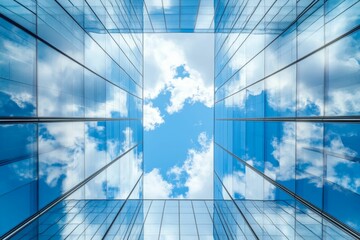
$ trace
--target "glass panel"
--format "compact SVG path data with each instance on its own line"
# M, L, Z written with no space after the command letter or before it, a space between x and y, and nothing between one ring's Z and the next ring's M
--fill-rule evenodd
M36 76L36 40L28 34L10 24L4 20L0 18L0 46L1 50L0 55L0 116L9 117L30 117L36 115L36 90L35 86Z
M84 179L84 135L85 131L84 127L84 123L78 122L71 122L67 123L45 123L39 124L39 177L39 189L40 193L39 200L39 206L42 207L59 197Z
M297 65L297 116L322 116L324 113L324 55L324 51L320 51L300 61Z
M1 179L0 184L0 215L2 216L0 219L0 236L4 234L9 230L33 214L37 211L37 175L38 171L37 166L36 148L37 144L36 133L37 129L35 124L16 124L6 125L2 124L0 127L0 172Z
M360 36L360 31L356 31L356 32L338 41L327 48L328 52L328 78L327 99L325 107L325 112L327 116L341 116L360 115L360 97L358 93L360 90L360 82L359 84L360 70L358 64L360 60L360 46L359 42Z
M84 87L85 95L84 93L85 101L85 117L100 117L104 118L106 115L106 81L98 76L87 70L85 70L84 75Z
M291 191L295 192L295 133L296 129L295 127L295 123L291 122L266 122L265 125L265 174L274 180L280 183Z
M296 128L296 194L313 204L321 209L323 200L322 194L323 190L323 123L314 123L298 122Z
M84 117L84 83L83 68L68 58L46 45L38 41L38 101L39 105L38 114L43 117Z
M358 184L360 177L360 143L359 138L360 124L331 123L325 124L325 146L326 168L326 177L324 193L325 197L324 208L327 212L341 221L347 223L357 231L360 231L360 221L357 214L360 210L360 185ZM337 204L341 201L341 205Z
M295 65L294 65L280 72L273 75L265 80L266 96L265 108L267 117L288 117L295 116L296 102L296 69Z

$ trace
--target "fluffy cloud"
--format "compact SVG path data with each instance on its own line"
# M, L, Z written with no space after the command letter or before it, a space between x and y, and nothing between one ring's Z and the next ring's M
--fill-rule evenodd
M182 166L174 166L167 171L167 174L170 180L165 180L158 169L154 168L151 172L146 173L144 177L144 199L186 198L191 199L211 199L213 196L213 139L208 137L203 131L198 137L198 143L201 147L198 149L192 148L188 150L187 157ZM174 195L173 189L186 187L188 189L184 194L178 195Z
M187 198L196 199L209 199L213 197L213 140L207 137L207 136L203 131L198 137L198 143L201 145L199 150L193 148L188 150L188 155L185 161L182 166L174 166L168 171L168 175L174 179L178 184L178 186L184 186L188 188L188 190L183 197Z
M170 92L171 95L170 100L170 105L165 110L170 114L176 113L181 110L186 102L192 103L199 102L210 108L213 104L213 90L211 86L207 87L205 86L200 73L194 70L192 70L186 66L186 70L190 73L189 77L182 78L180 77L171 79L167 84L166 90Z
M178 4L175 0L146 0L145 2L146 6L146 10L147 9L149 14L151 14L160 10L160 11L164 11L161 9L168 9Z
M145 66L145 74L146 78L145 85L145 98L149 100L157 98L161 92L170 92L170 104L166 110L170 114L180 111L186 102L192 103L199 102L203 103L206 107L212 107L213 101L213 89L210 78L212 82L212 76L206 76L213 70L203 67L206 65L212 65L200 60L201 64L197 64L195 68L188 66L193 66L194 63L189 61L194 53L189 57L189 49L194 49L194 43L188 42L185 44L178 42L172 39L166 39L162 36L149 34L145 36L145 59L151 59L151 61L146 61ZM184 77L177 77L176 70L178 66L184 66L186 71L188 72L188 76ZM202 55L197 50L197 55Z
M48 187L57 189L62 192L66 192L80 182L86 177L98 170L111 160L115 158L135 145L132 128L127 127L122 130L122 141L115 141L111 139L106 140L101 137L93 136L93 131L100 135L106 134L104 126L100 126L96 123L90 122L88 123L54 123L44 124L40 126L41 132L39 136L40 162L40 177ZM85 192L81 190L72 195L72 198L103 199L115 198L116 199L123 199L127 197L142 173L142 152L138 149L133 149L95 178L85 185Z
M163 178L159 170L160 169L155 168L150 172L145 174L144 177L144 198L147 199L166 199L171 197L174 186L170 183L163 179Z
M153 130L157 127L164 123L164 120L158 107L154 107L151 101L148 103L144 104L144 130L147 131Z
M275 195L274 190L275 190L275 186L271 184L266 181L261 179L259 175L246 166L244 172L240 171L235 171L231 174L227 174L223 177L222 181L226 189L226 191L224 187L222 190L222 195L225 199L229 199L228 191L231 197L244 198L250 200L267 200L274 199Z
M31 86L34 74L34 68L32 67L35 57L35 49L33 43L16 43L0 38L0 46L2 50L2 54L0 57L0 67L2 70L2 78L10 79L13 81L2 81L1 83L0 96L3 98L3 93L7 95L10 99L1 99L3 109L11 107L11 114L17 114L14 107L10 103L15 103L19 107L20 115L35 114L35 100L32 86ZM24 86L16 84L15 82L27 83ZM25 108L31 106L30 110Z

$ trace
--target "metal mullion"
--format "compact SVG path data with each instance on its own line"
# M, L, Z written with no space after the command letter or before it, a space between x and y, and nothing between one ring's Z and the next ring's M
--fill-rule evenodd
M245 236L246 235L242 228L241 228L239 224L234 217L232 212L231 212L229 207L227 203L226 206L230 213L232 218L241 231L244 235ZM232 203L236 205L235 201L234 203L233 201Z
M153 200L150 200L150 205L146 213L146 216L145 216L143 224L140 232L138 240L141 240L141 236L145 234L143 234L145 224L146 222L146 220L149 214L150 209L152 205Z
M205 1L203 0L198 0L199 4L198 6L197 13L194 25L193 29L195 29L192 31L196 32L195 31L197 24L198 16L200 11L201 1Z
M215 210L217 212L219 219L223 228L228 239L234 239L234 236L233 238L232 233L228 226L227 221L225 220L222 212L220 212L219 208L215 203L218 200L214 200L214 212L215 214ZM225 201L223 200L222 200L220 201Z
M233 32L232 31L234 27L242 15L249 1L250 0L246 0L247 1L246 2L242 9L241 6L242 8L242 4L239 9L240 13L237 14L237 17L234 22L233 26L231 26L231 30L228 32L227 33L226 31L227 35L224 40L221 44L221 45L215 54L214 58L217 58L220 53L222 49L225 44L226 40L229 38L229 34ZM240 31L232 44L231 44L230 48L231 48L234 43L239 37L242 31L241 32ZM225 55L229 50L229 49L225 49ZM244 1L243 4L245 1L245 0Z
M348 117L314 117L308 116L310 117L281 117L271 118L273 117L265 118L218 118L214 120L217 121L251 121L272 122L280 122L284 121L289 122L306 122L327 123L349 123L355 124L360 122L360 118L358 117L352 117L354 118Z
M22 222L0 237L5 240L14 237L16 233L20 232L23 229L43 215L51 209L60 202L65 199L72 194L96 177L98 175L116 162L138 146L140 144L137 144L123 153L118 157L101 168L85 179L76 185L68 191L56 199L49 203L30 217L26 219ZM143 176L141 175L139 179Z
M359 25L354 28L329 42L309 53L300 58L295 61L268 75L243 88L221 99L216 102L217 103L229 97L234 95L242 90L252 86L284 70L289 67L318 52L324 49L325 49L332 44L345 37L349 35L350 35L358 30L360 30L360 26ZM233 75L231 76L224 82L215 90L215 93L220 89L234 76L240 71L243 67L235 71ZM276 41L281 34L279 36L272 41L261 51L257 54L244 65L245 66L246 65L256 57L269 46L275 41ZM283 32L285 32L294 24L292 24Z
M233 203L234 203L236 208L237 208L239 212L242 216L245 222L253 234L256 239L259 240L259 238L256 234L254 230L251 226L251 225L242 211L238 205L236 204L234 199L233 198L229 193L227 189L223 184L223 183L220 178L216 172L215 170L214 173L225 190ZM216 143L215 143L215 144L219 145Z
M147 6L145 0L144 1L144 5L146 12L146 14L143 14L145 13L142 14L147 16L151 26L152 30L152 32L155 32L152 22L151 18L150 17L149 10L148 12ZM144 27L144 21L145 21L143 18L143 30L145 30ZM144 16L143 17L144 19ZM143 32L144 34L144 31Z
M109 13L107 9L103 3L102 0L100 0L100 1L104 8L107 14L110 18L111 20L118 29L119 29L119 27L115 22ZM117 42L112 36L113 35L109 32L108 31L109 36L110 34L113 40L116 44L117 46L118 44L118 48L121 49ZM141 51L139 50L137 45L134 40L132 33L130 31L130 35L133 40L134 43L139 52ZM124 38L124 40L127 44L129 48L130 48L130 47L126 40ZM132 50L132 52L135 58L135 54L133 52ZM130 30L129 24L128 27ZM110 3L112 4L111 1ZM122 35L121 32L120 34Z
M58 5L66 12L81 29L83 29L84 33L88 35L104 52L109 58L113 60L111 56L107 53L103 47L98 44L88 32L76 21L72 15L68 13L68 11L57 1L59 0L55 0ZM109 35L109 33L105 27L96 14L90 6L85 0L86 3L90 9L94 14L98 20L107 32ZM75 60L72 59L74 58L70 58L74 61L83 66L90 71L94 73L107 81L115 85L116 86L115 84L108 80L91 70L84 66L83 64L79 63ZM136 82L119 64L114 61L120 68L124 70L124 71L135 84L137 84ZM35 37L39 38L38 36ZM60 50L57 51L61 52ZM54 48L54 49L58 50L55 48ZM123 89L120 87L119 87L119 88ZM130 59L129 61L131 62ZM1 13L0 15L1 17ZM67 54L66 56L68 56Z
M200 238L197 222L196 217L196 215L194 209L193 202L190 200L189 200L192 206L194 221L195 219L195 223L197 234L199 240Z
M305 13L307 11L314 5L310 4L301 14L299 14L293 22L291 22L287 28L269 43L258 53L253 57L239 69L235 71L233 75L232 75L224 82L217 88L216 92L221 88L234 76L245 66L262 52L274 42L284 33L288 30L295 24L297 23L297 22ZM229 59L225 65L222 68L215 78L216 79L220 74L222 72L226 65L232 58L236 53L238 50L242 45L242 43L239 48L235 52ZM293 63L292 63L283 68L279 70L278 70L272 74L265 77L264 79L292 65ZM261 79L250 85L249 86L253 85L261 80L263 79ZM269 12L271 8L269 8L267 12L266 12L264 16ZM311 54L309 54L301 58L302 59L309 55ZM320 49L313 51L314 52L315 52L322 49L318 48ZM294 62L294 63L300 61L299 60L299 59ZM273 6L275 3L274 1ZM258 22L257 26L259 24ZM252 32L254 30L253 28ZM243 40L246 41L246 40L247 39Z
M207 205L206 200L204 200L204 203L210 217L213 224L213 232L215 229L216 236L219 237L219 235L215 226L215 224L214 220L213 215L211 215L210 211ZM215 204L214 201L216 200L211 200L213 204Z
M162 9L163 13L164 23L166 31L168 30L166 21L165 12L163 0L161 0L162 4Z
M35 38L35 40L39 41L56 51L82 67L105 81L117 87L131 95L135 97L140 98L134 94L110 81L92 70L69 55L63 52L59 49L48 42L44 39L40 37L36 34L25 28L21 25L1 13L0 12L0 17L25 32L29 35ZM84 33L88 35L97 45L98 43L87 33L84 29ZM125 72L130 78L131 80L135 82L128 74L129 73Z
M115 216L113 220L106 231L103 237L101 238L104 240L109 232L111 228L120 214L123 208L129 199L132 193L136 187L140 180L143 176L143 174L141 174L141 175L137 181L127 197L124 202ZM134 148L138 146L136 144L136 146L127 152L127 153L134 149Z
M164 202L163 207L161 220L159 229L158 240L160 240L162 225L162 224L164 216L166 201L165 199Z
M130 220L130 224L125 233L124 237L127 237L125 236L130 235L126 238L129 239L131 233L134 226L136 220L140 211L142 203L140 203L141 200L138 200L140 201L137 204L135 211L132 215L132 219Z
M108 30L104 24L100 19L88 2L87 1L89 0L85 0L86 3L93 13L94 15L102 26L103 26L108 35L113 39L118 47L122 50L119 46L117 42L115 41L113 37ZM132 78L119 64L115 61L114 60L107 52L103 47L98 44L100 48L102 48L107 56L115 62L120 68L124 70L124 71L137 86L139 84L133 79ZM126 57L129 61L131 64L140 75L142 73L136 68L134 64L128 57L125 53L124 53ZM124 39L127 44L128 46L128 44L125 39ZM96 42L95 39L94 41ZM56 1L58 0L54 0ZM60 3L59 5L61 5ZM85 32L87 32L86 30Z
M231 56L227 62L222 66L220 72L214 77L216 78L220 75L225 68L226 65L231 61L233 57L243 45L249 37L254 31L262 21L275 3L277 2L275 1L274 1L270 8L267 10L261 19L260 18L258 22L255 26L246 37L244 40L236 50ZM252 17L258 8L261 2L260 0L258 4L256 7L249 17L246 21L244 27L245 30L245 27L249 22L252 18ZM264 48L246 63L242 68L245 66L253 59L263 51L264 51L265 48ZM238 34L239 36L243 31L243 30ZM226 53L231 49L229 48L227 52ZM219 87L220 88L222 85Z
M130 35L133 40L134 43L136 47L139 52L140 53L141 53L135 40L134 39L133 34L130 30L130 28L126 20L125 22L129 30ZM109 16L116 27L118 27L117 25L105 7L101 0L100 0ZM120 10L120 8L116 0L115 1L115 2L119 10ZM126 42L129 47L130 49L130 47L127 41L123 38L125 42ZM111 2L109 3L113 6ZM121 36L123 35L120 32ZM134 56L135 58L135 55L133 52ZM133 6L132 3L131 6ZM136 13L135 14L136 16ZM119 47L120 49L120 46Z
M235 159L239 161L247 167L248 167L264 179L268 181L269 183L282 190L307 207L324 218L328 221L344 231L345 232L356 238L360 238L360 234L354 230L350 228L327 213L323 211L311 203L299 196L294 193L271 178L266 175L254 167L225 148L221 145L215 142L213 143L220 147L224 151L235 158ZM216 177L217 175L219 179L219 177L215 171Z

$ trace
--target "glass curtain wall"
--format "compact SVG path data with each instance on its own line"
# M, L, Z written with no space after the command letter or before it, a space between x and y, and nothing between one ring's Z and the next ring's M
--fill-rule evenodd
M360 60L360 1L311 1L305 0L276 1L272 0L258 1L221 1L215 1L215 129L215 182L219 181L215 190L215 199L233 198L242 210L246 200L260 200L257 207L258 211L263 212L269 201L280 204L284 201L294 208L295 217L290 228L286 228L293 237L304 230L300 215L295 214L303 209L307 211L322 212L356 232L360 233L360 190L359 186L360 172L359 163L360 151L360 110L359 106L360 74L359 64ZM259 236L271 236L275 231L268 228L269 218L264 217L254 220L262 227L256 230ZM326 223L322 227L313 227L312 232L321 237L326 235Z
M31 216L63 199L127 199L132 192L132 198L142 198L142 183L141 179L143 171L142 154L142 91L143 87L142 68L143 61L142 28L142 1L124 1L115 8L110 1L58 1L38 0L36 1L1 1L0 8L0 174L0 237L4 234Z

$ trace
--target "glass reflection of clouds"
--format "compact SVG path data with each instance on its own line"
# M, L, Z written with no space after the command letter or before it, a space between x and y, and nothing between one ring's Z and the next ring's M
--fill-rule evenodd
M39 125L39 185L39 191L47 194L40 194L40 207L43 207L73 187L84 179L84 123L75 122L77 123L48 123Z
M34 116L36 113L36 97L35 92L36 70L36 40L28 34L12 25L0 18L0 44L1 48L0 59L0 107L0 115L4 117L27 117Z
M36 157L37 149L37 140L36 136L37 128L35 124L2 124L0 127L0 174L1 178L0 185L0 213L2 217L0 219L0 234L4 233L9 229L30 215L34 214L37 210L37 161Z
M300 200L307 203L300 208L303 212L319 211L334 219L360 236L359 211L360 202L359 193L359 166L358 155L360 148L358 144L359 101L360 51L359 45L360 3L355 1L283 1L254 1L243 10L235 11L224 4L219 11L230 14L215 19L215 26L228 27L215 33L215 45L215 172L220 181L215 186L215 197L219 199L251 200L255 199ZM312 229L313 233L324 238L321 233L326 224L318 221ZM305 234L306 229L297 227L306 223L295 218L291 228L301 231ZM277 230L264 227L255 232L266 239L268 231L277 232ZM234 21L227 22L227 17L235 14ZM256 206L257 211L262 210L263 202ZM265 225L264 218L253 219ZM288 232L291 240L297 236ZM242 29L236 29L237 24L242 24ZM239 209L245 209L243 204Z
M45 238L84 238L123 237L158 238L164 236L213 239L244 238L253 239L255 234L261 239L285 237L289 239L308 238L351 239L349 235L328 221L330 217L359 236L360 228L359 105L360 48L359 44L360 4L359 0L339 1L207 1L175 1L134 0L128 3L123 1L37 1L1 1L0 8L0 111L1 118L0 134L0 216L0 236L73 189L73 193L16 235L15 240L31 236ZM142 196L143 151L142 138L142 96L143 32L165 32L215 32L215 178L214 201L138 201Z
M76 199L125 199L130 196L137 199L142 195L141 179L142 173L142 136L142 34L130 31L129 28L140 29L139 22L128 22L129 18L137 18L142 14L140 1L133 1L131 5L122 5L115 10L124 14L136 9L135 14L121 22L127 22L128 28L125 32L109 32L107 27L119 24L115 19L104 15L97 19L100 8L93 9L94 5L81 1L71 4L67 1L52 2L41 0L34 2L2 1L0 5L0 114L5 122L0 124L0 173L2 177L0 184L0 213L2 217L0 221L0 236L40 210L74 191L69 198ZM73 230L74 225L65 226L60 224L70 220L79 225L77 232L85 226L80 224L85 218L85 214L74 219L72 213L68 212L58 224L52 228L53 233L61 229L65 232ZM75 205L64 207L64 212L72 209ZM88 231L97 231L95 226ZM105 18L107 25L103 25Z

